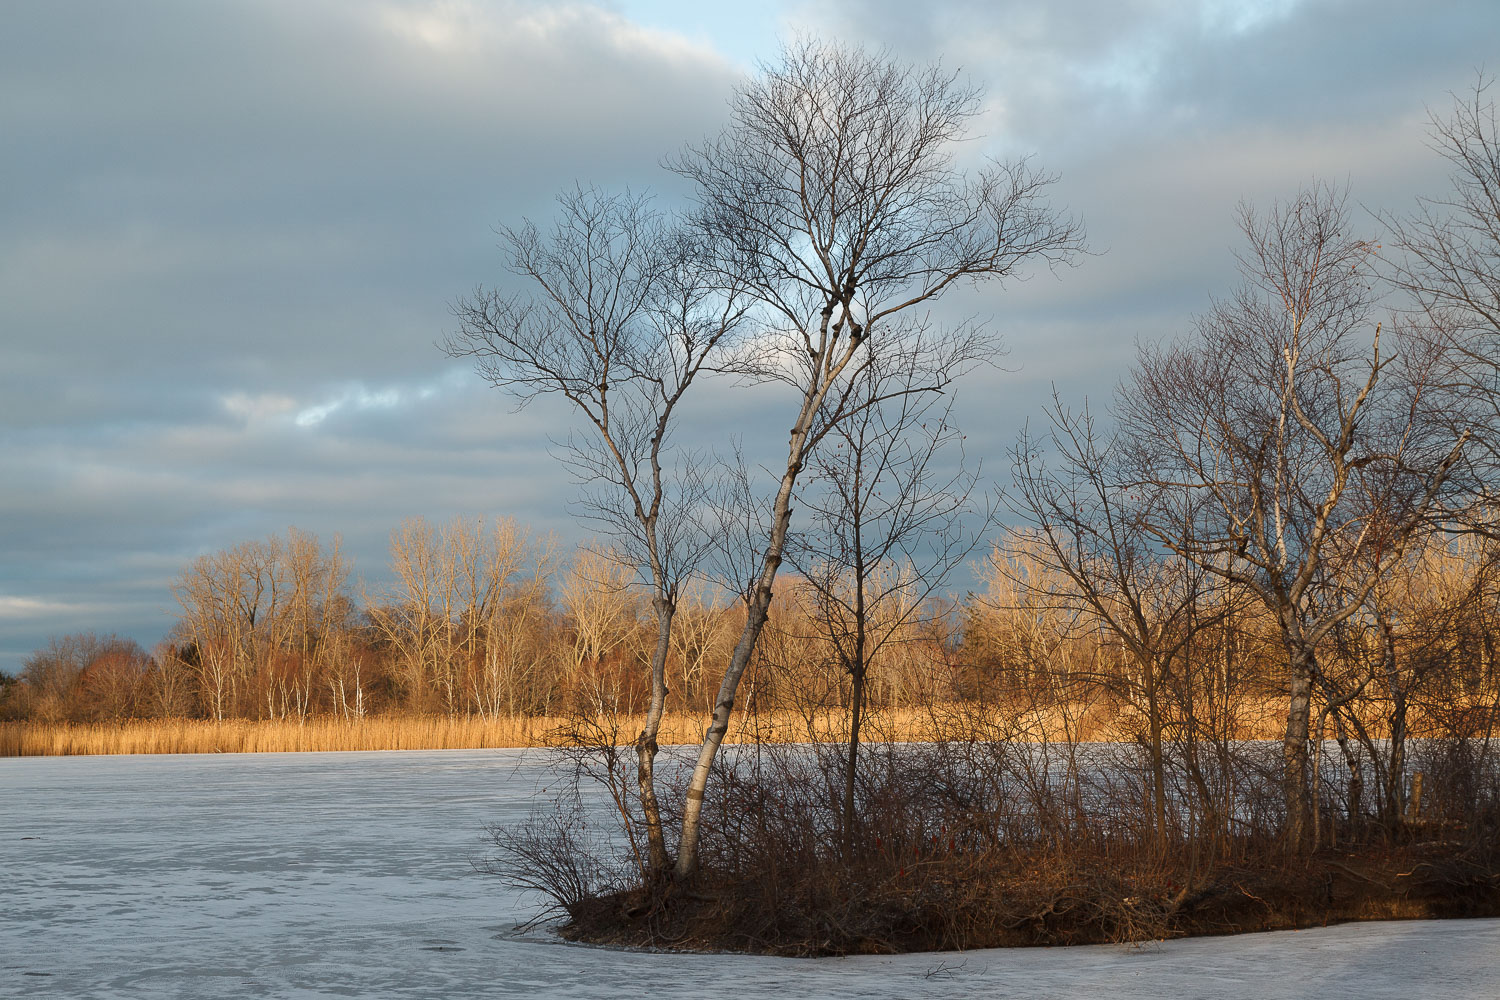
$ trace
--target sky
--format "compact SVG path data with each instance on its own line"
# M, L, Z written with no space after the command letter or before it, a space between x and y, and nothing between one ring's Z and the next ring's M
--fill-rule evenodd
M972 148L988 156L1027 156L1058 175L1052 199L1085 221L1094 253L1074 268L949 296L940 316L985 319L1008 345L1002 367L978 373L958 389L958 416L989 479L1006 473L1005 450L1055 390L1069 402L1105 405L1140 343L1182 334L1195 314L1235 285L1236 204L1267 205L1317 180L1348 186L1362 224L1378 238L1377 213L1408 211L1417 196L1441 194L1448 171L1428 145L1428 126L1500 51L1500 7L1491 0L1082 0L1042 4L1031 0L793 0L737 5L637 0L565 3L514 0L167 0L13 0L5 6L0 48L0 671L12 672L50 636L92 629L156 643L176 618L172 582L194 557L295 527L341 543L372 590L384 583L388 534L406 517L509 516L568 547L588 536L568 506L578 490L547 444L568 431L569 413L545 400L521 411L435 345L455 328L450 305L482 284L508 287L494 228L550 215L556 191L576 183L654 191L668 208L687 195L661 158L722 128L732 87L776 56L779 40L814 34L956 69L987 94ZM730 388L694 416L702 440L784 438L785 416L752 389Z

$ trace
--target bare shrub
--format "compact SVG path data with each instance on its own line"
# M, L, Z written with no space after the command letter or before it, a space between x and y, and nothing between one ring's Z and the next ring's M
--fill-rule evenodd
M475 862L476 871L497 876L508 885L539 894L551 903L542 916L560 910L574 916L589 902L620 890L625 884L625 877L608 845L608 837L594 831L588 812L574 795L553 806L537 805L527 819L518 824L486 826L485 837L495 850L494 855Z

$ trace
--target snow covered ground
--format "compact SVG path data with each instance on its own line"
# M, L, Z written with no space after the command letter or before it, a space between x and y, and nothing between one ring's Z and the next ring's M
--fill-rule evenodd
M1368 924L1132 947L1000 950L878 958L808 960L634 953L561 944L542 930L516 935L515 926L535 913L534 902L472 871L484 823L517 820L550 779L538 756L519 751L95 757L0 759L0 997L226 997L605 997L688 998L821 997L1132 998L1500 998L1500 920Z

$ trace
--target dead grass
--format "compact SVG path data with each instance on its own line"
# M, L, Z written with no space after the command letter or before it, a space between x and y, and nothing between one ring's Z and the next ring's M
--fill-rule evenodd
M96 723L0 722L0 756L343 751L500 748L546 746L553 740L548 736L569 720L558 717L523 717L490 719L468 716L393 716L348 720L332 717L292 720L243 720L159 719ZM1021 742L1106 741L1129 740L1139 728L1139 721L1097 703L1082 706L1015 709L1003 711L1005 737ZM784 711L735 714L726 742L819 742L845 739L847 721L841 709L811 713ZM953 737L989 712L970 705L944 705L929 709L888 709L870 714L865 731L867 739L914 742ZM664 717L660 739L662 745L695 745L701 741L705 718L678 712ZM1278 738L1282 720L1275 704L1249 715L1237 736L1246 739ZM602 721L628 743L643 724L640 716L622 716Z
M551 734L567 720L549 717L486 718L426 716L422 717L382 717L353 720L323 717L302 721L209 720L187 719L133 720L110 723L0 723L0 756L280 752L463 749L550 746ZM809 739L809 732L832 734L838 730L839 718L821 715L810 724L800 714L780 713L736 718L726 741L733 743L754 739L798 743ZM704 719L679 713L663 719L660 742L665 745L696 744L702 739ZM641 717L618 717L607 722L627 742L641 727ZM917 738L920 732L915 712L890 721L910 738Z
M547 720L412 717L353 720L320 717L303 722L285 721L166 719L87 724L69 723L0 723L0 756L28 756L117 754L226 753L441 749L465 749L534 745Z

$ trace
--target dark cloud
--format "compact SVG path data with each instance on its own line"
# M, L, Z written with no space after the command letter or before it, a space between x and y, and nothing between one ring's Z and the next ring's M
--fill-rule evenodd
M149 644L171 621L170 580L193 555L295 526L329 537L340 531L362 574L380 576L387 533L406 515L513 514L537 530L580 536L564 504L575 490L546 443L566 435L567 412L544 401L519 413L433 347L450 325L447 304L479 283L499 280L493 224L547 215L554 190L575 180L682 193L659 157L719 127L740 57L744 23L694 16L688 35L637 27L616 9L580 3L326 0L157 0L121 5L52 0L9 6L0 40L0 589L0 670L11 670L50 633L86 628L128 632ZM961 66L989 95L976 155L1030 153L1061 174L1056 198L1084 216L1100 255L1063 274L954 297L940 318L989 317L1011 345L1004 369L977 373L960 399L974 454L1000 474L1006 445L1050 389L1104 403L1139 339L1170 335L1231 280L1234 202L1289 194L1313 176L1345 182L1368 204L1398 208L1440 181L1443 167L1422 145L1426 110L1467 85L1500 29L1500 12L1484 0L1417 7L1401 2L946 2L933 5L829 0L767 12L764 24L888 46L899 55ZM705 407L687 444L714 445L785 422L746 392Z

